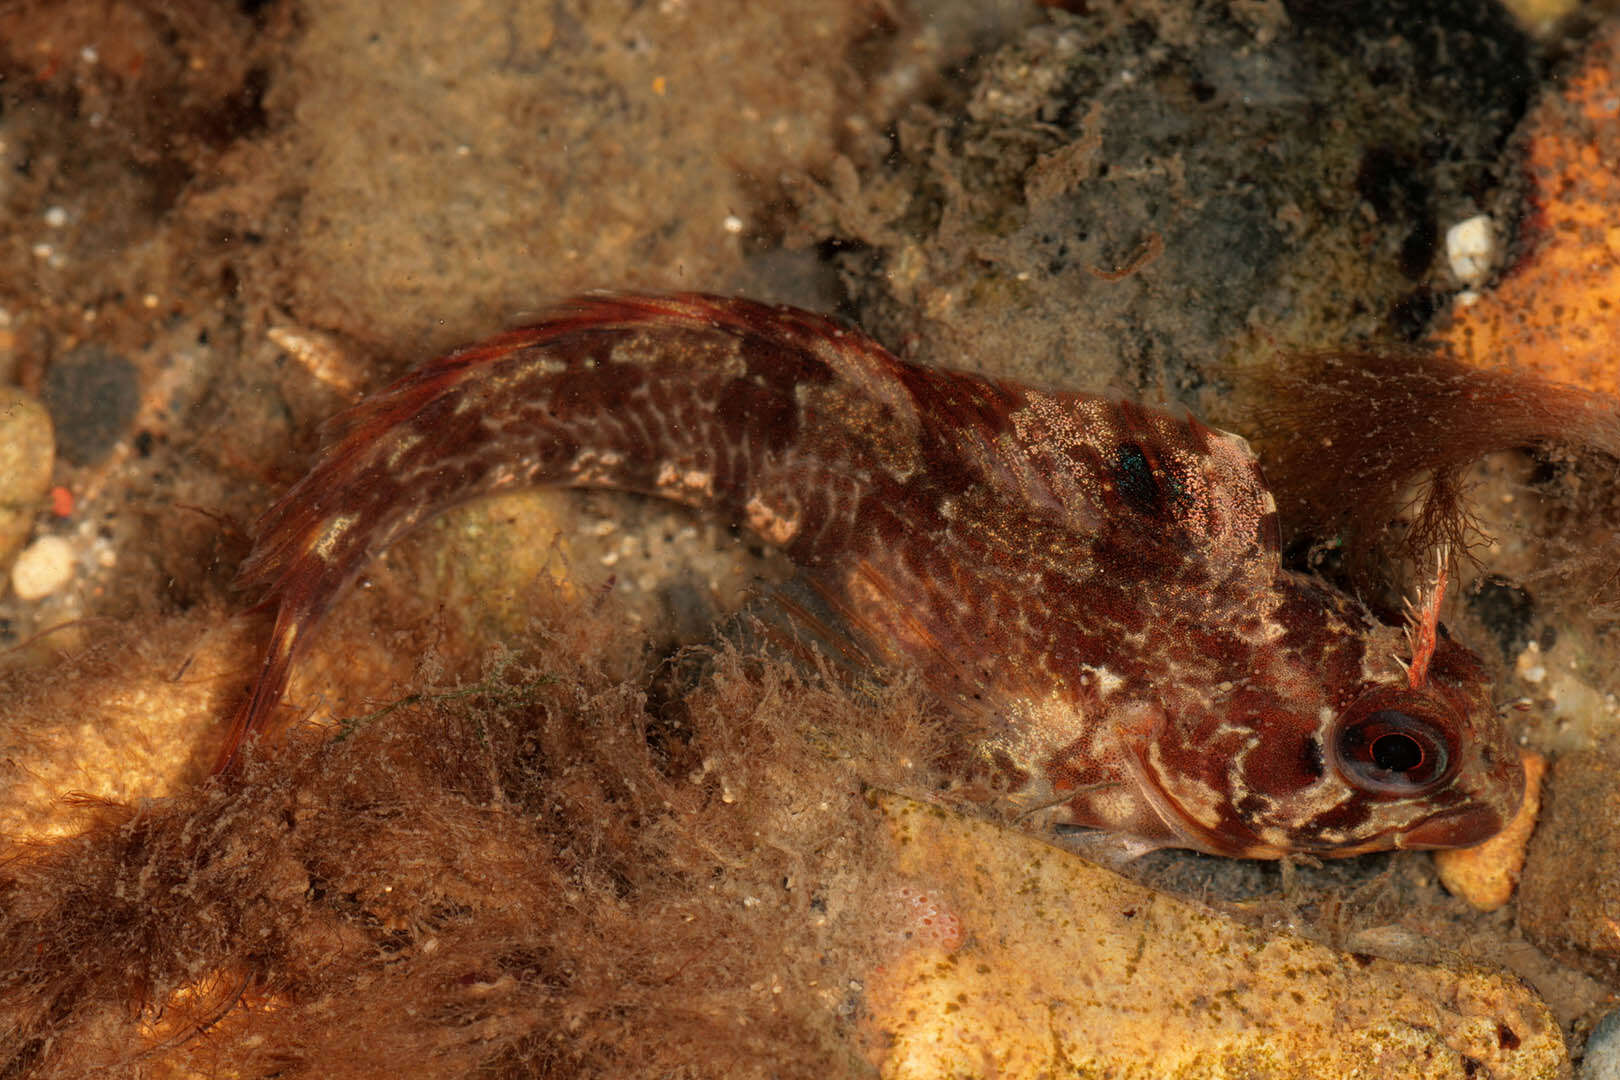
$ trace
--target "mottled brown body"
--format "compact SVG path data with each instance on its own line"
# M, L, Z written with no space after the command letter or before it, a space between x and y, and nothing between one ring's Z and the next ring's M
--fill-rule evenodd
M1242 439L1132 404L904 363L862 335L806 312L729 298L592 296L569 303L544 321L435 360L355 408L337 445L266 515L244 579L265 588L278 613L265 661L220 759L224 769L281 698L290 666L313 626L367 559L424 519L472 496L532 485L614 488L663 497L727 516L789 554L876 657L919 670L959 724L961 776L1057 821L1109 830L1138 849L1167 845L1256 857L1468 844L1494 833L1517 806L1523 779L1473 655L1444 639L1408 674L1403 632L1380 623L1353 599L1279 565L1274 504Z

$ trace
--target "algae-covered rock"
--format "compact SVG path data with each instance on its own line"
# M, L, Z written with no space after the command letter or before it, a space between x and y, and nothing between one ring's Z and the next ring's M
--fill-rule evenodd
M8 566L27 539L40 503L48 489L55 453L52 426L48 412L35 398L16 388L0 387L0 567Z

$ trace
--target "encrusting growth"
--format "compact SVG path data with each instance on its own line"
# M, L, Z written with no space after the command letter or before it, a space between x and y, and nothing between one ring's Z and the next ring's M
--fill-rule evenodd
M1442 635L1411 644L1349 596L1280 564L1276 507L1245 441L1196 422L1098 395L1054 391L901 361L862 334L806 311L701 295L592 296L567 302L541 321L432 361L354 408L319 463L265 517L243 576L276 612L264 661L218 761L227 770L277 705L296 657L334 599L368 559L428 517L477 495L534 485L607 488L667 498L734 521L787 553L870 657L918 671L950 717L961 748L949 764L962 781L1057 823L1101 829L1130 852L1171 845L1251 858L1472 844L1496 832L1520 801L1523 772L1492 707L1489 681L1474 655Z

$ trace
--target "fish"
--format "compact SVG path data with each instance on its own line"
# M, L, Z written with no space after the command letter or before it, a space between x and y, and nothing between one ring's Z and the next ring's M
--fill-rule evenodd
M607 489L666 499L727 520L781 551L876 663L915 672L949 721L952 778L1060 831L1100 836L1132 853L1168 846L1242 858L1335 857L1384 850L1471 846L1499 832L1523 799L1523 767L1495 707L1487 667L1438 624L1439 589L1402 625L1386 624L1356 597L1282 563L1276 504L1247 441L1199 422L1109 395L1053 389L906 361L857 330L811 311L707 294L602 294L566 300L531 324L437 357L351 408L314 467L263 515L239 578L275 613L261 661L227 732L215 770L230 772L276 711L292 669L325 615L366 562L431 516L478 496L538 486Z

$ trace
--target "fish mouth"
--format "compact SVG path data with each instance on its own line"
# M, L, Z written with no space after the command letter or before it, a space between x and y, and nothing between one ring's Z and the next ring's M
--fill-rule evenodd
M1504 815L1496 808L1482 804L1473 804L1437 814L1398 835L1394 846L1401 849L1448 849L1474 846L1491 838L1501 831L1506 822Z

